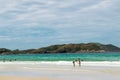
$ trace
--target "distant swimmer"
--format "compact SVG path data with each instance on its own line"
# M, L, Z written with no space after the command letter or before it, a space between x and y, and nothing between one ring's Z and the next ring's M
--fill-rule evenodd
M16 61L16 59L13 60Z
M3 62L5 62L5 58L4 57Z
M11 62L13 60L10 59L9 61Z

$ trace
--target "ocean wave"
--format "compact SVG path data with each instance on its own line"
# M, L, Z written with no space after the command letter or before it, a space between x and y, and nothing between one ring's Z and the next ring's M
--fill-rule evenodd
M27 65L27 64L34 65L42 65L40 64L47 65L73 65L72 61L16 61L14 62L0 62L1 66L3 63L3 65L8 64L14 64ZM81 64L81 66L116 66L120 67L120 61L82 61ZM77 62L76 65L78 65Z

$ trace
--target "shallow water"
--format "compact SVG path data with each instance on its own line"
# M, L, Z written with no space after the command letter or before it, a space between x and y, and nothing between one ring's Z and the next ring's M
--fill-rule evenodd
M0 61L2 61L4 59L8 61L11 60L9 61L17 59L15 60L19 61L71 61L79 58L84 61L120 61L120 53L113 52L115 53L68 53L62 54L64 53L58 54L25 54L11 55L0 55Z

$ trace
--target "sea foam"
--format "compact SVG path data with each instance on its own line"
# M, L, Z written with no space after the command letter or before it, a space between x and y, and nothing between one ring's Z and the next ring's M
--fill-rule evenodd
M2 65L9 64L14 64L27 65L27 64L34 65L42 65L40 64L47 65L67 65L65 66L69 65L73 65L72 61L16 61L14 62L0 62L0 65L4 64ZM82 61L81 64L81 66L112 66L110 67L114 66L113 67L117 66L115 67L120 67L120 61ZM77 61L76 64L77 65L78 65Z

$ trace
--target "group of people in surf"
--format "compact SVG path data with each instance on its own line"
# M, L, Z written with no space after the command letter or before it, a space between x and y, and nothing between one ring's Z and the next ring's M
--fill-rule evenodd
M76 62L79 66L80 68L81 65L81 61L79 57L77 60L73 60L73 65L75 68L76 64Z
M16 61L16 59L10 59L8 60L4 58L2 61L4 62L8 61L13 62L11 61Z

